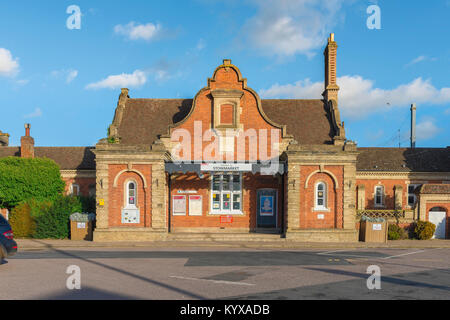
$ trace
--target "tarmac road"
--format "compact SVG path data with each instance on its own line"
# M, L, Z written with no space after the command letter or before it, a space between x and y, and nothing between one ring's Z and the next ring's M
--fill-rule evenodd
M151 299L262 299L267 300L296 299L450 299L450 248L418 249L367 249L324 250L316 249L267 249L214 247L196 248L153 248L122 248L98 248L38 249L21 252L0 267L0 299ZM367 268L372 265L380 266L381 274L381 289L368 290L367 285ZM65 273L70 265L79 266L81 273L81 290L68 290L65 282L72 275Z

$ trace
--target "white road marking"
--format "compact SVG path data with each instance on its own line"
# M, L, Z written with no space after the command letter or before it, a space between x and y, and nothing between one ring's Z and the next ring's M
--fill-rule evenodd
M348 250L340 250L330 251L318 253L318 255L327 255L331 253L339 252L352 251L350 250L346 249Z
M435 248L433 249L426 250L422 250L406 253L392 256L381 258L384 259L389 259L402 256L410 255L419 253L427 251L431 251L440 249L442 248Z
M250 286L254 286L255 284L246 283L242 282L235 282L219 280L205 279L201 279L188 277L176 276L170 276L170 278L173 278L185 280L200 281L204 281L211 282L217 284L224 284L235 285Z
M326 252L318 253L318 255L333 256L338 257L336 256L343 257L350 257L363 258L378 259L378 257L361 255L354 254L356 255L348 254L339 254L341 252L351 252L358 253L358 251L346 249L347 250L340 250L330 251ZM333 253L337 253L337 254L333 254ZM363 253L365 252L360 252Z
M362 258L367 258L376 260L378 259L383 260L404 256L409 255L430 251L442 249L443 248L434 248L432 249L415 251L392 256L384 257L368 256L353 254L338 254L341 252L347 252L358 253L358 251L354 250L342 250L330 251L318 253L318 255L333 256L349 257ZM360 252L363 253L365 252Z

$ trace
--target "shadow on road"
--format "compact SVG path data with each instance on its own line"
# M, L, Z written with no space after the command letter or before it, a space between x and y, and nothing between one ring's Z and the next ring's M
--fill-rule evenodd
M206 297L201 296L189 291L178 288L155 280L147 278L119 268L114 267L95 261L90 260L74 254L61 250L57 249L50 245L45 244L48 249L70 258L81 260L94 265L116 272L120 273L127 276L143 281L180 294L185 295L193 299L206 300ZM37 239L35 241L40 243Z

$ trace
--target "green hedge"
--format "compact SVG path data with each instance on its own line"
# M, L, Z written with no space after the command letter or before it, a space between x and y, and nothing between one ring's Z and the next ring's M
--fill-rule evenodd
M391 224L388 228L388 239L391 240L403 240L408 239L408 233L406 230L395 224Z
M69 216L73 213L82 211L82 205L79 198L70 196L62 196L53 201L52 205L48 208L38 217L36 219L37 226L34 234L34 238L41 239L64 239L69 238L70 232L70 227Z
M70 215L76 212L82 212L95 213L91 211L93 203L95 206L95 198L87 197L83 197L65 196L61 195L52 201L44 201L30 200L22 202L11 211L10 218L10 222L15 235L18 238L56 239L67 239L70 235Z
M0 207L12 209L21 203L28 200L33 199L37 201L48 200L52 200L64 192L65 184L61 177L59 166L52 160L44 158L36 158L32 159L15 157L0 158Z

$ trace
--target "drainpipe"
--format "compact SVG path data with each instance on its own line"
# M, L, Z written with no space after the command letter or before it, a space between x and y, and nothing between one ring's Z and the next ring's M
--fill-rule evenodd
M168 173L168 233L171 233L171 216L172 218L171 211L171 198L172 200L171 191L171 173Z

